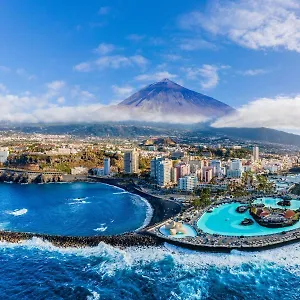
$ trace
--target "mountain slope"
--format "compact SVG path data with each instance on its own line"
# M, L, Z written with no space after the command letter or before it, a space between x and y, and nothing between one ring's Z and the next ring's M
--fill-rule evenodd
M215 99L194 91L185 88L167 79L166 79L150 85L142 89L123 101L117 106L121 107L132 108L140 110L142 112L155 113L159 113L175 115L189 114L192 116L199 114L208 117L218 117L232 112L235 110L226 104Z

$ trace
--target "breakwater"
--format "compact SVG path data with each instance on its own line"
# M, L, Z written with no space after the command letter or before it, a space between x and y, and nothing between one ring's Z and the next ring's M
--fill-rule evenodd
M45 241L49 242L58 247L75 247L79 248L84 247L93 247L97 246L102 242L109 245L116 247L123 248L135 246L155 246L160 245L163 241L161 238L153 236L141 234L133 233L129 233L120 235L110 236L91 236L87 237L79 236L72 236L52 235L20 232L4 231L0 231L0 241L4 241L12 243L17 243L34 238L39 238Z

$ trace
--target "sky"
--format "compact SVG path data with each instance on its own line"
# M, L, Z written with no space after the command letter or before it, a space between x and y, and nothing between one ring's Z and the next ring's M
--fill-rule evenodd
M0 0L0 103L2 110L0 120L25 122L58 121L99 121L119 118L106 107L116 104L146 85L167 78L195 91L208 95L228 104L237 109L237 114L217 120L213 126L244 126L248 127L265 126L300 133L299 115L300 111L300 2L296 0L229 0L225 1L209 0L166 0L162 1L114 0L83 1L33 0ZM106 109L106 114L99 114L102 108Z

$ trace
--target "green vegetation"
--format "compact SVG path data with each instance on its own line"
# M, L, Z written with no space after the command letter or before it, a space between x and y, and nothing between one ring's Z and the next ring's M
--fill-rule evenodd
M242 159L249 158L252 152L251 150L246 148L236 149L224 149L206 148L200 147L198 150L197 154L200 156L202 156L204 152L210 153L213 157L224 158L226 159L231 158L237 158Z
M64 163L63 163L56 165L57 172L58 171L65 173L70 174L71 174L71 169L68 164Z
M150 170L150 166L151 158L145 157L140 157L139 162L139 167L141 171L148 170Z
M210 190L206 188L201 190L200 195L198 198L193 199L192 203L195 208L203 208L209 206L211 204L210 191Z
M268 178L266 176L262 175L257 175L256 178L257 182L256 185L256 189L261 192L266 193L270 193L274 191L274 187L272 183L268 181Z
M247 196L249 194L247 190L245 185L241 184L238 184L234 182L228 186L228 190L233 197L238 197Z

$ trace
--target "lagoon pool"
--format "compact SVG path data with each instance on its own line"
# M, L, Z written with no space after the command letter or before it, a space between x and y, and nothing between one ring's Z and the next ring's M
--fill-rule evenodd
M226 204L223 204L218 207L215 207L211 213L204 213L198 221L196 226L201 230L206 233L223 235L230 236L257 236L274 234L292 230L300 228L300 222L298 222L292 226L287 227L283 228L268 228L261 226L254 221L253 225L246 226L240 225L244 218L248 218L254 220L251 216L248 209L245 213L240 213L236 212L236 208L242 204L239 203L230 203ZM268 206L277 207L277 203L280 199L270 198L260 198L254 201L258 203L264 203ZM289 208L295 209L300 207L300 201L295 200L291 201L291 205L292 204Z
M197 236L197 234L193 227L187 224L183 224L183 228L185 228L187 232L186 234L178 233L175 235L171 235L169 232L169 230L165 229L165 225L162 226L159 230L163 235L172 237L176 238L193 237Z
M276 208L285 208L295 210L300 208L300 201L298 200L291 200L291 205L286 207L281 206L277 204L278 202L282 200L281 198L263 197L264 198L259 198L253 201L253 203L262 203L269 207Z

